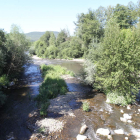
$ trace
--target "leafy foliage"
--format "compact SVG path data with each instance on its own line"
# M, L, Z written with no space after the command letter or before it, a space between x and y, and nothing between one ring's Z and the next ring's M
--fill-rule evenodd
M57 66L49 65L50 66L45 65L41 65L41 69L43 73L42 74L44 78L44 80L42 84L39 89L40 93L36 98L36 99L38 102L39 105L40 103L41 109L40 114L42 115L46 115L47 113L47 108L49 104L49 99L55 98L58 94L65 94L67 91L67 87L65 81L59 76L66 74L75 75L72 72L68 71L67 70L67 69L62 67L58 65Z
M5 34L3 30L0 30L0 105L4 104L6 97L2 91L4 89L1 89L9 84L9 81L13 80L14 78L18 78L19 75L23 68L22 67L29 59L29 58L25 53L28 49L28 47L30 43L28 39L26 39L25 35L22 33L20 28L15 25L12 25L11 30L9 34Z

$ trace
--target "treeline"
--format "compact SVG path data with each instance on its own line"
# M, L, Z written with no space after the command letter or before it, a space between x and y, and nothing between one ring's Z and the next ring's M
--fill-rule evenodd
M78 58L83 56L83 52L84 52L81 46L82 46L82 44L81 40L77 37L75 36L73 37L69 35L68 31L64 30L60 30L62 31L58 34L57 39L56 38L53 32L51 32L51 33L47 31L38 41L34 42L33 46L29 49L30 54L37 54L37 56L44 58L54 59L55 58L61 58L65 59L74 58Z
M28 47L30 44L29 40L27 40L25 35L21 32L20 28L15 25L12 25L10 33L6 33L2 30L0 30L0 106L5 102L6 96L2 91L4 86L9 86L10 82L10 81L14 81L17 77L18 78L20 73L23 69L23 67L22 67L29 59L29 58L25 53L28 49Z

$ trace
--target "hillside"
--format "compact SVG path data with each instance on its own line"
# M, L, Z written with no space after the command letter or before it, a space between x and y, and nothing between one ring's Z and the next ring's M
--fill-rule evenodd
M38 40L45 32L30 32L25 34L27 38L31 39L32 42L33 40L33 42ZM55 31L51 31L49 32L54 32L54 36L55 34L56 38L59 32Z

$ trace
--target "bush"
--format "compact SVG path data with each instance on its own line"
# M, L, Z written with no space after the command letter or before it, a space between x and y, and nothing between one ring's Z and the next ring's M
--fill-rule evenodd
M83 103L83 107L82 105L83 111L88 112L90 108L89 104L90 103L86 101L84 102Z
M121 95L123 94L113 93L108 93L107 96L107 102L110 103L116 104L120 105L125 106L133 102L133 101L130 96L129 98L129 95L125 96Z
M40 115L45 116L47 115L47 109L50 104L48 100L47 102L43 103L42 105L41 103Z
M96 73L95 68L96 68L95 64L93 64L90 60L86 60L84 64L85 69L84 67L85 76L84 74L85 80L85 82L90 85L93 85L95 81L95 71Z
M2 75L0 78L0 85L5 86L9 84L9 80L7 76L6 75Z
M60 76L66 74L75 75L72 72L68 71L67 70L67 69L62 67L58 65L54 66L52 65L46 66L48 65L41 65L42 75L44 78L44 80L40 87L39 92L40 92L38 96L37 95L36 99L38 102L38 103L41 107L40 114L43 115L48 115L45 113L47 113L46 111L49 105L49 99L51 99L57 97L58 94L65 94L67 91L67 86L65 82Z
M29 53L32 55L36 55L35 49L33 45L29 50Z

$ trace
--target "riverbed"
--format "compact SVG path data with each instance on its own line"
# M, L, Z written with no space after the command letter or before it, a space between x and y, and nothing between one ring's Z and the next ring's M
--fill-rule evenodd
M130 140L135 140L137 135L140 133L140 114L138 110L140 107L138 106L132 105L129 110L125 107L115 105L107 104L106 101L106 97L103 93L99 93L88 86L82 84L77 77L64 77L69 91L66 95L59 96L55 99L50 100L52 103L48 109L48 115L45 119L54 119L64 123L63 129L61 131L48 134L44 137L38 137L38 139L48 139L52 140L56 139L61 140L75 140L77 136L82 125L85 124L89 127L88 128L85 134L90 140L105 140L108 138L106 137L96 135L96 130L99 128L107 128L109 129L114 140L124 140L126 137ZM32 63L24 66L25 70L19 82L16 86L11 89L5 90L8 97L6 103L0 110L0 140L6 140L10 139L21 140L29 140L34 133L28 126L27 120L33 117L33 123L36 123L37 119L41 120L45 118L37 117L38 109L36 106L36 102L33 100L35 96L39 94L39 86L43 81L39 67L42 64L51 65L49 64L59 65L63 66L77 74L82 70L83 66L82 67L83 62L81 61L56 60L41 59L36 57L32 59ZM135 122L130 124L120 121L120 117L122 117L124 113L121 113L121 109L125 113L132 115L132 121ZM90 112L84 112L82 109L82 102L86 101L89 102L90 108ZM124 134L120 135L115 134L114 131L116 129L120 129L124 130ZM36 139L33 136L32 139ZM34 113L35 115L30 116Z

